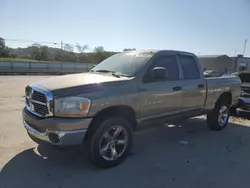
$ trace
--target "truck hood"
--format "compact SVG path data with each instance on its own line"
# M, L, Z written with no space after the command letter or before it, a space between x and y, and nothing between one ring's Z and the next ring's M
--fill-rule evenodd
M62 93L64 94L68 92L73 92L76 90L82 90L83 88L87 89L85 88L91 89L88 87L95 88L92 86L104 86L122 84L132 78L123 77L119 77L119 78L108 74L90 73L80 73L76 74L72 74L60 76L57 76L39 81L35 83L34 84L39 86L50 90L53 94L57 95Z

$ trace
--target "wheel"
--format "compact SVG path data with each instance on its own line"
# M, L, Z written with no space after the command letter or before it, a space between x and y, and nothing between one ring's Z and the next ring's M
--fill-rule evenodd
M124 119L120 117L112 117L100 121L93 125L94 128L90 131L90 135L87 136L87 145L89 153L89 156L92 162L97 166L101 168L107 168L115 166L121 163L126 158L132 147L133 141L133 131L132 126L129 122Z
M229 108L229 104L228 100L219 100L214 109L208 114L207 115L207 121L208 125L211 130L221 130L225 128L227 126L229 118L230 111Z

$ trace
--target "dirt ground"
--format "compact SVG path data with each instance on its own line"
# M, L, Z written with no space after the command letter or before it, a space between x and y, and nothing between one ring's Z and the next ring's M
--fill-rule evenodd
M111 188L179 188L183 187L188 188L233 188L237 187L244 188L248 188L250 183L249 173L250 171L250 121L237 118L232 118L228 127L224 131L218 132L208 130L203 116L180 122L173 125L167 124L136 132L134 146L132 153L123 164L111 169L102 170L98 169L86 160L86 156L78 149L55 149L51 147L39 147L29 139L22 124L21 111L24 105L24 87L28 84L46 77L47 76L0 76L0 188L82 188L100 188L104 187Z

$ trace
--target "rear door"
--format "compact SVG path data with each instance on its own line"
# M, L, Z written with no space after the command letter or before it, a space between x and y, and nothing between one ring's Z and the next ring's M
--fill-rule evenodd
M147 120L155 118L160 117L168 116L170 114L177 113L181 111L182 107L182 95L180 75L179 69L180 69L177 58L177 53L171 55L159 55L153 60L151 65L147 69L143 76L148 74L156 67L163 67L167 69L168 79L158 80L150 79L145 82L142 78L138 85L139 91L139 98L141 106L141 116L142 120Z
M178 57L182 68L182 93L182 105L184 113L186 112L191 113L200 113L202 110L205 103L206 91L206 85L204 77L201 73L199 65L198 59L193 56L185 53L179 53Z

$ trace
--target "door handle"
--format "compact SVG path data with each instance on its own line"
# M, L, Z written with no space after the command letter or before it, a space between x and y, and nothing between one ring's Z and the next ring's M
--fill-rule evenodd
M206 86L204 84L200 84L199 83L198 88L204 88Z
M178 86L172 88L174 89L172 90L177 91L181 91L182 89L182 87Z

